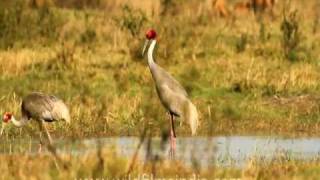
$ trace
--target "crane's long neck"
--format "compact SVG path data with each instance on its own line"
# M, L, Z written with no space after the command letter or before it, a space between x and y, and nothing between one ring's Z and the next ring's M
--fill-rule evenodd
M153 58L153 54L156 43L156 40L154 39L155 40L151 40L151 43L148 50L148 63L151 70L155 65L154 59Z
M26 117L22 117L19 121L14 118L16 117L12 116L11 120L13 124L17 127L21 127L27 124L28 123L28 119Z

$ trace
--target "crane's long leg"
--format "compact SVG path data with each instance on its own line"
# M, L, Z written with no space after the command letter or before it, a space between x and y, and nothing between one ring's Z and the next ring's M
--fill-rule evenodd
M58 162L62 162L62 161L58 155L57 156L56 150L53 146L53 142L49 132L46 126L42 120L39 120L38 122L39 124L40 134L42 134L43 128L46 132L47 138L49 142L49 144L46 143L45 145L47 148L49 152L51 152L54 158L55 165L59 172L60 170L61 172L61 169ZM41 138L40 140L40 148L41 150L41 145L43 145Z
M42 131L43 131L41 122L39 121L38 120L39 132L39 138L40 142L39 143L39 147L38 151L39 153L42 152L42 147L43 143L42 140Z
M171 112L170 114L171 115L170 119L170 123L171 125L170 132L170 157L173 159L175 155L176 145L176 136L174 124L174 116Z
M171 114L171 134L175 139L176 137L175 129L174 122L174 116L175 115Z
M53 143L52 139L48 130L46 126L41 119L40 121L39 119L38 124L39 124L40 134L42 134L43 129L45 129L48 141L49 141L49 145L48 143L45 144L49 152L52 153L56 167L59 170L57 171L61 171L61 169L59 165L59 161L61 163L63 163L62 159L58 156L55 148L52 143ZM43 144L41 140L40 138L40 144ZM64 163L64 168L67 168L67 165L66 167Z
M46 132L47 137L49 141L49 144L52 145L53 143L51 136L45 124L45 122L44 124L41 120L42 125L44 128Z
M49 132L48 131L47 127L45 125L42 120L39 120L38 122L40 133L39 131L40 137L40 144L43 144L42 140L42 136L43 130L45 130L47 137L48 140L50 145L52 145L52 139Z

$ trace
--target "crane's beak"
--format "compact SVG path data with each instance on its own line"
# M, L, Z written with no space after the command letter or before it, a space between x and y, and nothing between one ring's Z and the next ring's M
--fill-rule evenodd
M146 40L144 45L143 48L142 52L142 56L144 56L146 49L149 43L149 40Z
M0 135L1 137L4 131L4 129L6 125L6 123L2 122L2 127L1 128Z

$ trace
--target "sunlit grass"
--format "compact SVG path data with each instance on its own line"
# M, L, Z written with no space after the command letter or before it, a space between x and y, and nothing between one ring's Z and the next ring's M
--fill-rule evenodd
M281 3L277 4L276 18L272 20L267 17L260 21L250 14L246 17L233 19L223 19L212 16L206 2L193 1L181 2L173 9L176 13L160 16L161 9L159 1L153 4L148 1L130 1L132 6L121 7L125 1L101 1L97 4L74 8L70 1L57 1L56 6L30 8L25 1L0 2L0 114L10 110L19 117L21 98L32 91L40 91L58 96L64 100L70 109L72 120L71 126L62 123L53 123L48 127L54 137L80 139L86 137L113 136L136 136L142 133L144 127L148 127L151 136L161 136L168 128L168 117L157 96L145 57L140 56L146 29L153 27L158 33L158 44L155 57L157 63L173 75L186 89L199 112L200 120L199 136L230 135L274 135L297 136L319 136L320 132L320 33L315 23L317 16L313 1L304 2L293 1L293 7L298 8L299 24L302 38L293 61L288 60L283 51L281 26L282 18ZM45 154L29 154L0 155L0 179L71 179L127 177L126 170L131 160L118 156L113 150L102 150L98 152L91 152L81 156L61 155L69 169L58 171L52 156ZM144 175L159 177L178 177L189 178L195 175L202 178L267 179L318 179L320 170L319 159L306 162L293 160L284 156L267 163L258 159L252 158L243 169L228 167L211 167L207 169L195 166L190 168L179 162L158 161L154 162L138 162L130 175L136 177ZM9 125L1 138L14 139L38 138L36 123L31 123L21 129ZM190 136L188 125L177 126L177 136Z
M131 171L128 171L128 167L132 160L120 156L111 149L103 149L96 151L90 151L81 155L71 155L65 154L61 156L62 162L58 164L59 170L54 160L50 155L41 154L29 155L25 154L15 155L0 155L1 164L0 167L1 173L0 178L25 179L35 178L36 179L69 179L102 178L121 178L128 179L129 177L136 178L143 176L162 178L191 178L195 176L199 178L207 179L218 178L249 179L316 179L320 172L318 159L307 161L299 161L290 159L290 155L285 155L276 157L272 160L264 160L253 157L242 167L221 167L211 166L202 168L195 166L186 165L178 161L142 161L138 160ZM64 163L65 168L62 167Z
M283 54L280 28L281 14L273 21L264 19L264 27L252 16L234 21L212 17L206 10L192 9L196 2L184 3L180 8L179 16L166 16L160 17L146 13L147 21L140 27L134 27L139 30L137 35L132 35L126 26L118 22L119 18L128 18L123 15L123 8L116 6L108 13L98 9L87 9L83 10L54 8L37 10L26 7L12 16L12 24L5 22L3 27L14 30L25 25L13 20L19 18L29 22L28 34L21 34L13 41L10 36L0 38L3 42L0 57L1 86L0 91L0 112L9 111L19 114L21 98L32 91L40 91L56 95L65 100L70 108L73 122L70 127L60 124L51 125L55 136L82 137L86 136L139 135L144 122L148 122L153 131L153 135L161 135L160 127L166 127L167 118L155 92L154 84L147 66L146 59L139 56L144 40L144 30L153 26L158 32L158 46L156 54L156 61L181 82L198 108L201 124L198 135L233 134L268 134L297 135L319 135L319 92L320 88L319 59L319 33L312 33L313 16L300 22L304 39L301 44L304 49L298 57L302 57L294 62L288 61ZM188 135L189 131L186 125L177 129L179 135ZM7 132L11 136L16 137L20 131L10 127ZM41 18L42 13L49 15L41 23L30 18ZM132 10L134 16L142 16L138 11ZM53 32L43 32L38 26ZM308 16L301 11L301 16ZM125 20L130 22L130 18Z

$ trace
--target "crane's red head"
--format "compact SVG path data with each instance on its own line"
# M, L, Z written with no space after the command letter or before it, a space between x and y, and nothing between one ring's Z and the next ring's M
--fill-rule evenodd
M12 113L8 112L5 112L3 116L3 122L8 123L10 121L12 117Z
M149 29L146 33L146 37L148 40L155 39L157 35L155 30L153 29Z

